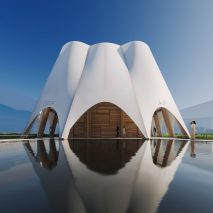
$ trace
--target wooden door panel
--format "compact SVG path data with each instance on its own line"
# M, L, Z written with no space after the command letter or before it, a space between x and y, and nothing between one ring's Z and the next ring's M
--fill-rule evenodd
M96 105L90 109L78 120L74 126L70 131L70 137L87 137L96 138L103 137L101 138L108 137L117 137L117 125L119 128L119 136L121 136L123 126L124 128L125 126L126 133L125 137L138 137L140 133L136 125L135 124L126 113L124 113L121 109L114 105L109 103L101 103Z

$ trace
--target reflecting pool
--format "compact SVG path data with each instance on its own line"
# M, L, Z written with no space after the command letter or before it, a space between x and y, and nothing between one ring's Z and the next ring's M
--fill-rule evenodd
M0 142L0 212L4 213L13 212L72 212L76 213L87 212L97 213L108 212L112 213L135 212L170 212L213 212L213 143L170 140L112 139L76 139L59 141L55 139L47 139L43 140L37 140L5 142Z

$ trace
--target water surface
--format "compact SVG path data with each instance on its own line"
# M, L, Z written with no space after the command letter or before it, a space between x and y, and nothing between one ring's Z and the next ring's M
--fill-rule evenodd
M99 212L117 212L170 212L213 212L213 143L166 140L148 140L120 139L116 140L108 139L92 139L94 140L80 139L66 140L62 141L51 139L34 140L19 142L16 141L0 143L0 202L1 212Z

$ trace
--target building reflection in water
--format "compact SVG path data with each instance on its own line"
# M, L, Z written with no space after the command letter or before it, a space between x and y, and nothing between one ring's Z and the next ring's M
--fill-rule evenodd
M191 140L190 144L191 146L191 150L190 155L192 158L196 158L196 154L195 145L195 140Z
M91 140L85 139L72 139L68 141L71 149L76 155L80 161L84 164L91 170L102 174L109 175L115 174L128 163L142 145L144 142L144 140L137 140L125 139L121 140L107 139L95 139Z
M29 141L24 144L24 146L28 151L31 155L31 157L34 157L35 161L40 163L41 166L45 168L50 170L54 168L57 164L59 151L56 146L56 141L55 143L54 139L50 139L45 141L43 140L37 140L36 143L36 149L35 151L31 145L32 145Z
M187 142L188 141L183 141L179 142L172 140L162 140L156 139L158 140L152 140L151 143L151 148L153 160L153 163L158 166L163 167L169 166L181 152L186 144Z
M36 141L38 150L36 157L28 142L24 145L33 165L33 167L38 176L51 205L56 212L155 212L159 204L165 195L188 146L188 142L180 141L163 141L157 140L153 141L133 140L129 139L123 140L83 140L78 139L74 140L60 142L60 148L52 149L55 154L56 166L51 171L47 165L46 159L51 162L46 156L45 152L41 151L44 147L37 144L41 143ZM49 143L56 143L52 139ZM41 164L37 159L40 159Z

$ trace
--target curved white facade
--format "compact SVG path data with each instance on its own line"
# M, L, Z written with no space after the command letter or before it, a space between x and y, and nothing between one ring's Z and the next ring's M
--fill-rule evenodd
M121 108L135 123L146 138L150 138L151 134L151 128L153 115L156 110L163 107L173 114L188 136L188 131L166 84L149 47L144 42L138 41L133 41L120 46L112 43L101 43L90 46L81 42L73 41L64 45L50 74L39 99L32 113L28 126L34 119L44 108L51 107L57 112L59 123L60 137L64 138L68 138L69 132L72 127L81 116L85 112L94 105L101 102L109 102L114 104Z

